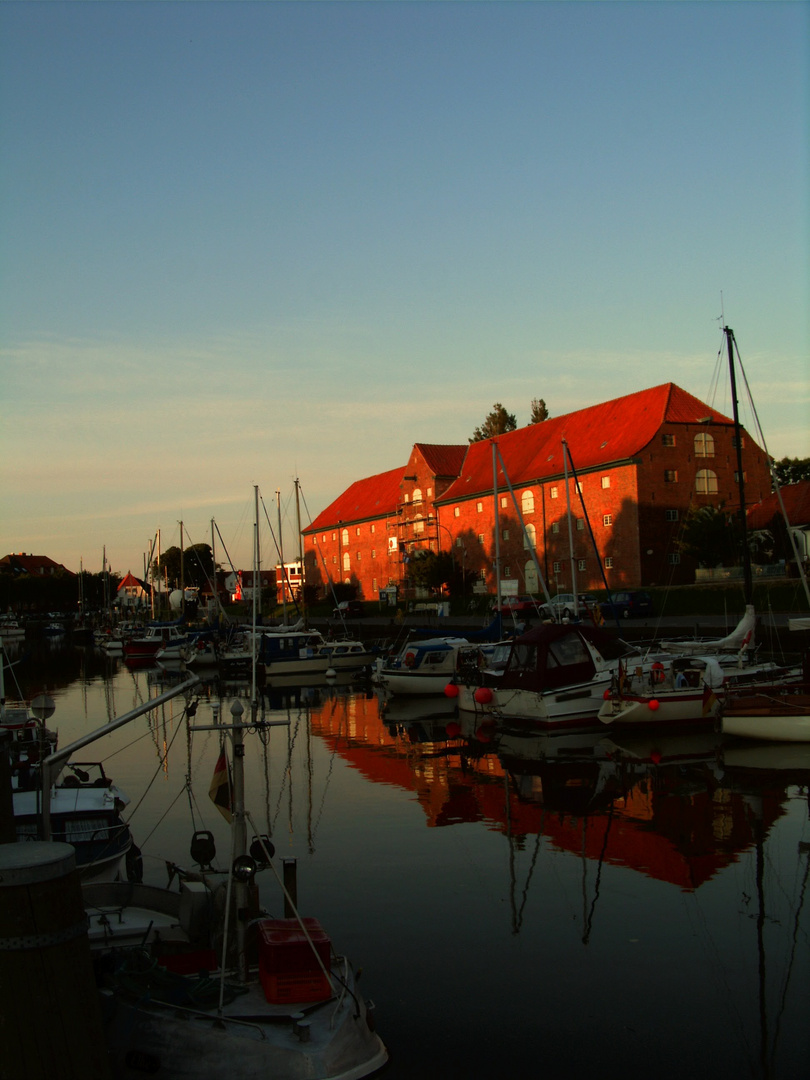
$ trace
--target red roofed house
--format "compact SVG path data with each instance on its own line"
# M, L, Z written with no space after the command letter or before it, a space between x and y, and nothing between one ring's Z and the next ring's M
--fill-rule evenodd
M495 592L495 508L493 490L493 442L497 445L497 504L501 579L517 579L517 592L538 592L540 587L529 545L533 546L550 592L571 591L572 581L563 444L567 445L578 478L581 500L568 467L577 589L584 590L601 587L600 559L611 587L693 582L695 566L678 552L677 539L684 516L691 505L738 505L737 466L733 421L670 382L659 386L465 446L414 445L407 466L355 482L304 530L307 583L354 582L364 598L375 598L381 588L406 581L408 551L423 547L454 552L457 562L489 592ZM742 450L747 503L756 504L771 491L766 453L744 432Z
M10 554L0 558L0 568L16 576L27 575L34 577L54 576L60 574L75 575L61 564L57 563L49 557L28 554L24 553Z
M790 530L794 538L797 552L806 567L810 561L810 480L781 487L780 492ZM748 527L751 533L764 532L774 532L774 519L784 519L777 494L773 491L760 502L750 508L747 515Z
M134 576L131 572L127 573L118 585L117 594L117 603L121 609L135 609L144 607L150 604L151 594L149 585Z

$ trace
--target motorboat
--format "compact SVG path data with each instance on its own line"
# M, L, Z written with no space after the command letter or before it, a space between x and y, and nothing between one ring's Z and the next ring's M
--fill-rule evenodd
M620 662L636 662L644 667L655 659L643 658L624 641L597 627L581 623L547 624L534 628L513 640L504 666L492 670L485 667L462 668L454 682L459 710L484 715L490 714L503 721L551 729L597 725L597 718Z
M51 839L73 845L76 855L76 866L83 881L114 881L130 873L137 877L137 853L129 827L122 817L122 811L129 802L128 797L107 777L101 762L69 762L62 776L49 786L49 802ZM39 753L33 761L29 755L21 755L12 771L12 797L17 841L37 840L41 834L44 793L40 784Z
M257 673L266 682L272 682L274 677L291 677L342 671L358 671L372 665L376 654L361 641L324 638L321 632L301 629L284 633L276 632L265 632L260 635L257 656Z
M0 615L0 641L5 643L18 642L24 639L25 635L25 629L12 614L10 614Z
M442 694L448 683L454 678L459 661L459 653L464 650L477 650L466 637L448 636L412 641L405 645L396 656L380 663L375 674L375 681L391 695L403 695Z
M187 631L178 624L158 624L145 627L143 633L127 638L123 644L123 655L126 660L155 659L159 651L171 645L184 645L189 642Z

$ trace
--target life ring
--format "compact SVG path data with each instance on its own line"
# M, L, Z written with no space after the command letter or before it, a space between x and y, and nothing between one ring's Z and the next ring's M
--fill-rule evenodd
M657 662L652 665L651 672L651 676L653 684L658 684L664 682L665 674L663 663Z
M416 654L410 651L405 654L404 662L406 667L412 667L416 659Z

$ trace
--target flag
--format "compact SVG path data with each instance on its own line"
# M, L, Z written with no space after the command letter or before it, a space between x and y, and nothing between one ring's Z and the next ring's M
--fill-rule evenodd
M231 782L229 765L223 749L218 758L209 790L209 796L225 819L230 823L232 819L231 806Z
M704 717L711 714L714 710L718 703L718 699L714 692L707 682L704 681L703 687L702 704L702 714Z

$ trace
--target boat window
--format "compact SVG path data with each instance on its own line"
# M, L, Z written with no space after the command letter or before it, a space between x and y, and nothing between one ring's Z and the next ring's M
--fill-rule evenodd
M537 650L536 645L528 644L519 644L517 643L513 645L509 666L510 671L535 671L537 666Z
M103 840L108 839L109 835L108 823L96 817L70 817L63 820L65 842L74 843L84 840Z
M446 651L432 652L426 654L423 661L427 666L440 664L443 662L446 655Z
M576 635L572 634L552 642L549 646L549 667L552 658L561 666L568 666L574 664L588 663L589 654L583 641Z

